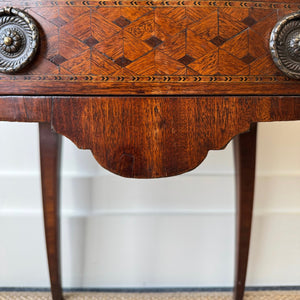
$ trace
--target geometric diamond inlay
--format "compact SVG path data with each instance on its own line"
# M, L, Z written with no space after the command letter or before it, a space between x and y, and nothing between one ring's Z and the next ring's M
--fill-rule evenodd
M160 76L154 82L159 82L165 76L186 76L187 81L193 82L193 76L262 76L266 75L271 76L280 74L272 64L266 44L265 37L272 28L278 16L298 7L299 0L286 0L280 1L264 0L246 1L249 8L238 0L221 0L213 2L199 0L202 7L196 7L195 1L155 1L139 1L135 0L123 1L78 1L28 1L23 0L9 1L4 2L27 3L36 18L43 28L44 32L41 37L44 52L41 56L45 63L39 65L33 73L37 75L42 74L47 70L48 75L53 75L60 71L62 75L68 75L75 74L99 76L121 76L126 83L131 76L141 76L152 80L152 76ZM231 7L223 7L225 2L235 4ZM57 3L74 4L72 8ZM291 8L285 3L292 2ZM131 7L137 2L139 7ZM272 5L267 3L276 3L276 7ZM267 77L258 81L268 80Z
M245 64L249 64L255 60L256 59L249 54L248 54L242 58L241 59Z
M118 26L122 28L123 28L130 24L131 22L129 20L122 16L121 16L114 21L113 22Z
M87 46L92 47L99 43L100 42L93 37L91 35L90 37L83 41L83 44L84 42Z
M51 62L58 66L64 62L68 60L59 54L51 58L50 59Z
M227 40L219 36L217 36L211 40L209 41L211 42L218 47L222 45L222 44Z
M145 40L146 43L153 48L161 44L163 42L160 39L154 36L150 37L149 39Z
M256 20L249 16L247 17L241 21L248 26L249 27L250 27L256 23Z
M116 60L115 59L115 63L122 67L125 67L131 63L131 61L125 57L123 56L121 57Z
M188 55L186 55L182 57L183 58L178 59L178 63L179 62L185 65L188 65L194 61L196 60L192 57Z

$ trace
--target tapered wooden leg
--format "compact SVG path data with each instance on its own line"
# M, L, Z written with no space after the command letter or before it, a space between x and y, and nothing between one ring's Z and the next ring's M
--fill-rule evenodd
M60 231L59 208L59 184L61 141L61 136L51 131L50 124L46 123L39 123L40 147L41 174L42 186L43 203L44 217L44 221L46 240L47 252L52 296L53 300L62 300L61 274L60 271Z
M236 245L235 268L234 295L234 300L242 300L244 293L248 259L251 229L254 193L255 175L256 142L257 134L257 124L253 124L249 132L241 134L234 139L234 151L236 174Z

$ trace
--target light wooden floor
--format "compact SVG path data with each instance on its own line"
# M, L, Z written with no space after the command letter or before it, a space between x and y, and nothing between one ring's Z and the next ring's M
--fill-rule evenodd
M64 296L65 300L232 300L232 293L228 292L202 292L162 293L86 293L88 292L81 293L65 293ZM252 291L250 292L246 292L244 300L300 300L300 291ZM50 293L44 292L0 292L0 300L51 300Z

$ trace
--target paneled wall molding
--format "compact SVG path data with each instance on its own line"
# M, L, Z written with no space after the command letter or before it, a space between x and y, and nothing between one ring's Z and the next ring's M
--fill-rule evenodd
M185 175L165 179L143 180L126 179L109 173L98 166L89 151L79 151L72 142L64 138L63 151L62 188L62 235L63 287L70 287L174 287L178 286L193 287L231 287L233 283L234 216L234 180L232 146L228 145L224 151L210 151L207 158L199 168ZM296 233L300 231L300 157L299 122L282 123L259 124L258 139L257 175L253 226L247 282L247 286L286 285L300 286L300 239ZM36 125L1 123L0 128L0 266L0 286L49 287L42 215L41 187L39 175L38 140Z

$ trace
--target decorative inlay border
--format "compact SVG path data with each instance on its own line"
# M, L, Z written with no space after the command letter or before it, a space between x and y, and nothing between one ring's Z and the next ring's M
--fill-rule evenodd
M201 92L202 85L206 92L211 89L222 89L226 86L235 90L237 85L248 87L247 83L263 86L272 84L272 88L280 83L294 85L292 81L277 70L273 63L265 42L269 36L269 32L280 16L294 7L300 7L300 0L290 0L295 3L278 3L247 1L160 1L112 1L108 0L100 1L46 1L15 1L31 13L45 32L41 45L44 51L35 65L28 70L29 74L19 74L14 76L0 75L0 83L6 82L13 86L16 81L18 86L29 81L35 82L38 87L62 86L77 89L76 82L96 90L103 89L108 92L119 85L133 90L136 86L146 90L148 86L158 87L170 85L181 90L181 86L197 86Z
M227 83L248 82L259 82L263 83L278 82L287 82L293 79L283 76L191 76L193 75L185 76L103 76L81 75L44 75L46 76L38 75L27 75L7 76L3 75L5 76L0 76L0 81L49 81L72 82L96 82L109 83L116 82L139 83L151 82L156 83L168 83L201 82Z
M249 8L253 7L257 8L266 9L272 8L273 9L279 9L283 8L288 9L300 9L300 3L283 3L277 2L271 3L267 2L245 1L208 1L210 0L200 1L196 0L196 1L191 0L183 1L176 1L172 0L168 1L133 1L135 0L115 1L108 0L100 1L81 1L75 0L73 1L26 1L18 3L24 7L42 7L65 6L86 6L90 7L107 6L131 6L154 7L172 7L185 6L208 7L230 7ZM11 2L7 1L1 5L11 5Z

